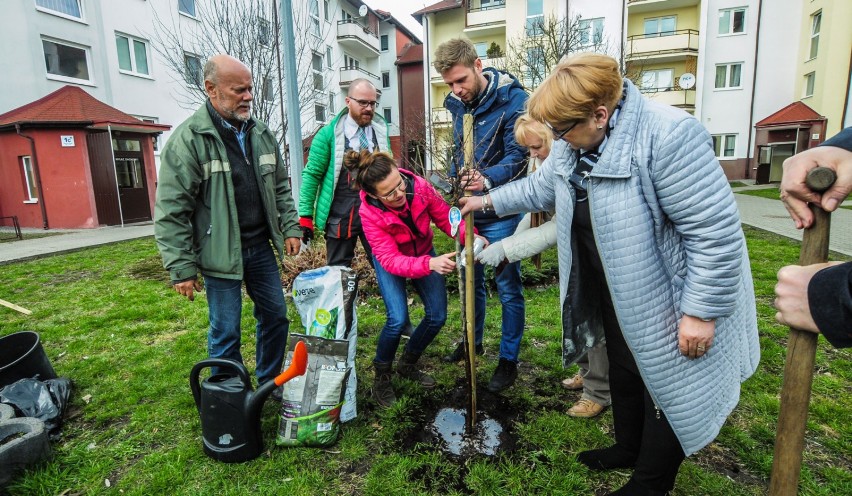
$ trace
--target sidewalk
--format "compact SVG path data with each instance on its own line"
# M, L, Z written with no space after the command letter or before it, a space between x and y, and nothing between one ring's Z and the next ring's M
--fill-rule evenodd
M114 226L92 229L68 230L70 231L56 230L64 233L46 237L31 239L26 239L26 232L24 233L25 239L21 241L8 242L0 244L0 265L86 249L90 247L109 244L144 237L153 236L153 223L147 223L128 225L124 227Z

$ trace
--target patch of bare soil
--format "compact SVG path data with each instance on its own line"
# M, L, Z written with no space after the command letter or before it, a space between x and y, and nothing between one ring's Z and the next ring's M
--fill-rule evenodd
M769 482L745 471L745 469L739 462L736 456L728 449L719 444L714 442L709 445L694 455L693 461L698 465L725 476L739 484L747 486L764 486Z

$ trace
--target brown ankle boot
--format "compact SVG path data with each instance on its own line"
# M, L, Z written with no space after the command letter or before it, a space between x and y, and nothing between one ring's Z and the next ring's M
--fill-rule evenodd
M430 376L424 373L417 368L416 364L420 357L420 355L407 352L404 352L397 364L397 373L401 376L419 383L423 387L429 389L436 387L436 381Z
M391 383L392 373L392 366L390 363L384 364L374 362L375 374L374 384L372 390L372 396L381 408L390 408L396 401L396 397Z

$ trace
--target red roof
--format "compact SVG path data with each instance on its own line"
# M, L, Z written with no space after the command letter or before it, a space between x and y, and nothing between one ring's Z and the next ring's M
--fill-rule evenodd
M426 7L411 14L413 18L414 17L421 16L426 14L431 13L458 8L462 6L461 0L442 0L442 1Z
M783 125L793 123L817 121L826 119L804 103L797 101L768 116L755 124L755 127L763 127Z
M108 125L126 128L131 128L143 132L160 132L168 130L172 126L144 122L98 100L77 86L67 85L42 98L0 115L0 127L6 127L18 124L61 124L90 125L98 127Z
M407 44L403 49L396 62L396 65L403 65L415 63L423 63L423 44Z

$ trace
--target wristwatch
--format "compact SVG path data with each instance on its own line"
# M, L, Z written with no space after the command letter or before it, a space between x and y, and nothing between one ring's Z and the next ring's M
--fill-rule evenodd
M489 178L483 174L482 176L483 180L484 190L482 191L487 191L492 188L492 184Z

